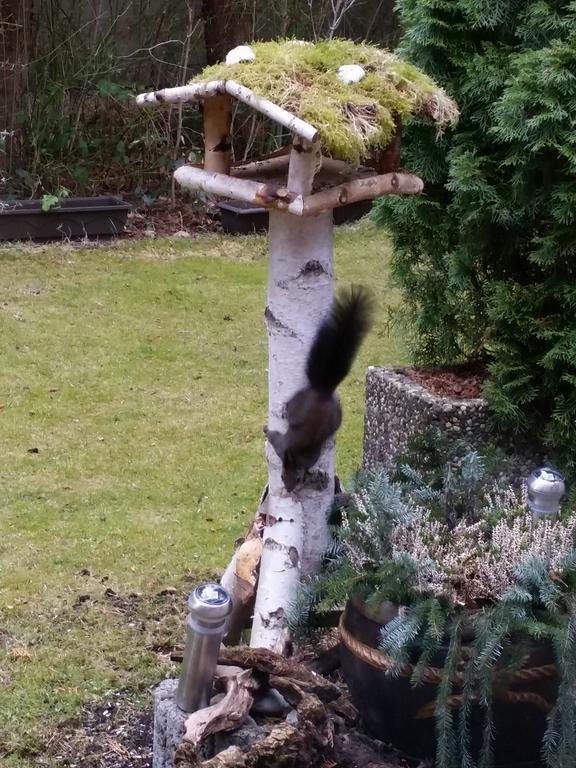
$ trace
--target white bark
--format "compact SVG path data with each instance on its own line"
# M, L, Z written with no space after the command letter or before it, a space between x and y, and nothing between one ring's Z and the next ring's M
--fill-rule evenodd
M297 194L302 197L310 194L313 184L315 174L320 169L321 163L320 145L318 141L313 143L298 138L294 140L292 149L290 153L287 186L289 192Z
M226 93L226 81L221 80L162 89L157 91L139 94L136 98L136 105L141 106L168 104L179 104L197 101L203 98L211 97L218 94L222 94Z
M285 432L286 424L283 413L285 404L296 391L306 385L305 363L316 329L330 307L333 295L332 237L333 227L331 211L314 218L302 219L272 210L270 214L268 300L266 314L269 339L269 401L268 428ZM286 492L281 476L282 468L280 459L269 444L267 450L269 471L268 524L264 531L264 543L251 639L251 647L265 647L284 653L288 635L286 617L301 577L317 569L328 540L327 514L332 502L334 487L334 448L331 440L309 478L291 493ZM306 194L310 191L318 158L318 147L304 144L303 151L292 150L290 182L294 192Z
M355 179L306 197L300 202L297 197L286 209L292 212L293 208L297 210L299 215L308 216L358 201L372 199L388 194L415 195L420 194L423 189L423 183L421 179L413 174L403 173L389 173L363 178Z
M184 187L191 190L201 190L208 193L238 200L246 201L258 206L270 207L274 203L281 207L286 208L290 201L290 197L277 197L277 189L272 185L246 179L233 177L225 174L212 172L193 166L182 166L173 173L176 181Z

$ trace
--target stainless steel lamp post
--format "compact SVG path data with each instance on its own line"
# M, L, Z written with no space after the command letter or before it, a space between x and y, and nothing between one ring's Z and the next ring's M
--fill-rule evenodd
M548 467L543 467L533 471L530 475L527 482L528 494L528 504L534 518L547 517L557 517L560 510L560 503L566 491L565 477L558 470Z
M188 601L189 613L186 620L187 639L176 697L176 705L185 712L191 713L208 706L222 638L228 617L232 609L232 601L226 590L216 583L206 583L198 586L190 595Z

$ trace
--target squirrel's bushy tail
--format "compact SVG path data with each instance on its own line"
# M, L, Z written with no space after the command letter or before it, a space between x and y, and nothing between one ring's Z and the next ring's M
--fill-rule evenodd
M362 286L353 286L340 292L334 301L328 316L319 327L309 353L307 361L306 372L310 385L314 390L329 393L335 390L348 373L363 339L372 325L374 302L372 295Z

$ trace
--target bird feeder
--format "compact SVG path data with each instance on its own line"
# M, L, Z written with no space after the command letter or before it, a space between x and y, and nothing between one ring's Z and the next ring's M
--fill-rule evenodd
M456 120L457 107L429 78L393 55L370 46L341 41L315 44L290 41L243 46L229 53L226 63L206 70L188 85L138 95L138 105L201 104L203 109L204 163L184 165L175 170L175 179L183 188L262 207L269 210L269 250L268 295L265 316L269 340L269 387L268 428L285 432L284 405L305 383L305 360L316 330L333 299L333 209L384 195L418 195L424 187L420 178L400 168L399 155L402 121L414 113L431 119L440 128ZM294 492L288 493L281 482L281 462L272 449L267 447L269 476L263 548L253 625L251 645L283 650L287 637L287 611L301 577L317 571L328 541L327 515L334 496L334 443L330 440L316 466ZM243 163L232 162L232 111L242 104L278 126L289 139L278 151ZM336 67L322 59L325 51L327 58L339 60Z

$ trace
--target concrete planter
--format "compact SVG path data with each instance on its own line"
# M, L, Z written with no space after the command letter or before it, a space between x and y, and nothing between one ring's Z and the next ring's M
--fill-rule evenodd
M439 429L449 442L465 441L478 450L489 444L499 446L512 460L515 477L526 477L542 458L539 449L492 432L490 425L488 403L482 398L464 399L437 395L407 377L405 367L368 367L366 385L364 444L363 464L366 469L373 469L379 466L391 468L397 456L406 450L412 438L431 428Z

